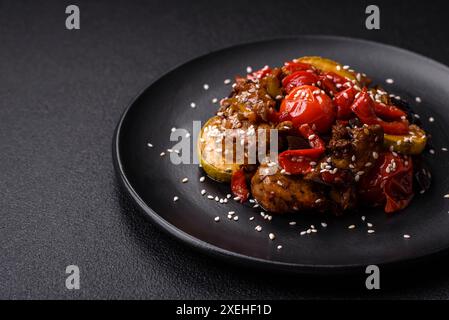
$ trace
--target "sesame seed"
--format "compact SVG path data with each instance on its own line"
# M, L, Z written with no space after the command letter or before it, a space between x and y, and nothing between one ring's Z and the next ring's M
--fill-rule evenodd
M215 198L216 203L217 202L219 201L219 197L217 195Z
M302 236L306 234L308 232L304 231L301 231L300 234Z
M297 223L293 221L291 222L289 222L290 227L291 226L295 226Z
M147 143L147 146L150 148L154 147L153 146L153 144L149 143Z
M182 181L182 183L187 183L188 182L188 178L183 178Z
M257 232L261 232L262 231L262 227L259 225L255 227L255 229Z
M448 148L444 147L440 149L443 151L446 152L448 151Z
M160 155L162 158L165 154L165 152L161 152Z
M281 250L283 248L282 245L278 245L277 248L279 250Z
M219 222L220 220L220 218L218 216L214 218L215 223L216 222Z
M215 199L214 198L212 195L208 195L208 197L207 198L211 200Z
M229 79L225 79L224 81L224 85L225 83L226 85L231 83L231 80Z
M355 229L356 226L355 225L352 225L348 226L348 229Z
M272 233L269 234L269 239L272 240L276 239L275 238L275 235Z
M370 228L374 227L373 226L373 224L371 223L367 223L367 226Z
M435 150L434 149L430 149L429 152L429 153L433 155L434 153L435 155Z
M238 216L234 216L233 219L234 221L238 221L239 217Z
M202 189L204 190L201 190L201 195L205 195L206 194L206 190Z
M431 123L435 121L434 117L429 117L429 122L431 122Z
M410 239L412 237L410 235L406 234L405 234L402 236L406 239Z
M203 176L201 177L200 177L199 181L202 182L206 181L205 180L205 177Z
M172 129L171 127L171 132L175 132L176 130L176 128L174 126Z
M179 200L179 197L178 196L174 196L173 201L175 202Z
M255 204L254 206L253 204L253 208L258 208L259 206L259 204Z
M230 215L234 215L235 213L235 211L229 211L228 214Z
M376 233L374 232L376 231L371 229L366 232L369 234L371 234Z
M218 99L217 98L213 98L212 101L212 103L217 103L218 101Z
M209 88L209 86L206 82L203 86L204 91L205 90L208 90Z
M390 78L386 79L385 82L389 84L393 84L394 82L394 80Z
M422 101L423 100L419 97L416 97L415 100L417 103L421 103Z
M324 229L325 228L328 226L327 223L323 222L322 221L321 225Z
M253 71L252 68L253 67L247 66L246 71L247 73L251 73Z
M191 101L190 106L191 108L195 108L196 107L196 103L192 102Z
M449 194L445 194L447 195L444 195L444 198L449 199Z
M363 215L361 218L362 221L365 221L366 219L365 215L364 217Z
M238 201L240 201L240 197L236 196L238 197L234 197L233 200Z
M253 215L252 217L249 218L250 221L253 221L254 219Z
M231 194L227 194L226 197L228 199L232 198L231 197Z

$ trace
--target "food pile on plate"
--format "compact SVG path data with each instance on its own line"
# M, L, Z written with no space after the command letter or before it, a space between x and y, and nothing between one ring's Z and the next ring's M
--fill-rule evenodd
M416 192L423 192L430 187L430 173L424 166L421 157L427 142L427 136L405 102L392 96L380 87L372 85L367 76L331 60L319 57L303 57L286 63L280 68L265 67L244 77L236 77L231 94L220 102L220 107L216 115L207 121L201 132L198 147L202 167L209 177L218 181L230 183L233 194L243 203L251 197L268 212L274 213L317 212L332 212L338 215L363 205L383 207L386 213L396 212L408 206ZM252 150L265 145L262 157L259 153L255 159ZM243 150L243 156L237 159L238 150Z

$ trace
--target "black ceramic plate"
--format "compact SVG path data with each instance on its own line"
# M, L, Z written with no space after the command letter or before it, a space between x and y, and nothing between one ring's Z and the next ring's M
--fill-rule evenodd
M233 261L285 271L329 273L357 268L372 264L387 264L414 260L449 248L449 200L443 198L449 191L448 168L449 153L441 150L448 145L449 111L449 69L425 57L394 47L366 41L335 37L305 36L294 38L266 41L233 47L200 57L173 70L148 87L128 108L119 122L114 140L114 161L119 178L136 203L152 221L179 239L193 246ZM388 216L381 210L368 210L338 218L318 215L306 216L302 215L275 217L270 223L260 216L260 210L231 201L226 204L220 204L200 194L202 189L215 196L224 197L229 191L229 186L217 183L209 179L202 183L198 179L205 174L197 165L172 165L168 155L161 157L160 153L176 144L169 139L171 127L184 128L192 132L192 120L205 121L216 112L218 105L211 102L212 98L220 98L229 95L232 86L224 84L224 80L246 72L247 65L256 69L266 65L277 66L290 59L305 55L320 55L351 65L354 69L365 73L388 90L408 100L420 115L425 129L432 134L436 155L426 154L425 158L434 175L433 186L427 194L417 195L407 210ZM300 236L300 232L312 224L318 228L318 234ZM237 211L239 221L227 220L227 211ZM367 222L374 224L375 234L367 234ZM267 235L272 232L277 236L272 242ZM264 229L259 233L253 229L259 224ZM385 83L387 78L395 79L394 85ZM415 103L416 96L422 97L422 104ZM221 218L220 223L213 222L216 215ZM189 183L180 183L185 176L189 179ZM289 221L297 221L297 226L290 226ZM190 108L190 102L196 102L196 108ZM321 222L327 222L327 228L321 228ZM205 83L209 84L209 90L202 89ZM403 234L411 235L411 239L404 239ZM428 122L429 117L435 117L435 122ZM348 225L356 225L355 229L349 230ZM179 196L178 202L173 201L174 196ZM152 149L147 146L148 142L153 143ZM366 216L366 222L362 221L361 215Z

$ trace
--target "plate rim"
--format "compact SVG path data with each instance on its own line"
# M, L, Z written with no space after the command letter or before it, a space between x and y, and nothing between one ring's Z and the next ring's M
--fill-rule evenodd
M112 155L115 172L120 184L144 215L161 230L180 241L199 251L218 258L247 266L254 268L300 274L344 274L353 273L357 270L367 267L363 264L312 264L290 263L254 257L221 248L191 235L171 224L156 212L143 200L132 186L125 174L119 148L121 131L123 124L135 102L148 90L158 82L185 65L208 56L237 47L249 46L278 40L285 41L290 40L313 39L348 41L362 43L384 47L407 54L419 57L436 66L445 69L449 74L449 67L442 63L418 53L392 45L366 39L332 35L320 35L308 34L302 35L268 38L261 40L238 43L216 50L211 51L180 63L158 76L152 81L139 90L137 94L131 99L122 113L114 131L112 143ZM425 254L419 254L406 259L392 259L375 264L392 269L408 263L415 263L443 253L449 249L449 247L443 247Z

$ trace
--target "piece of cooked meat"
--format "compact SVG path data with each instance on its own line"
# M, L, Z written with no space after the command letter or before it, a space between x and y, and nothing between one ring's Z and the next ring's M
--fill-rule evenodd
M300 176L292 176L281 174L277 167L270 167L264 164L258 168L251 180L251 191L253 196L262 207L269 212L278 213L291 213L306 210L315 210L321 212L325 211L329 206L329 202L326 196L325 191L321 186L310 181L306 181Z
M334 211L337 214L347 210L354 209L357 204L357 195L356 190L354 184L349 186L333 186L329 194L330 198L333 202L335 204Z
M268 122L269 120L269 113L276 108L277 103L275 94L280 93L280 82L276 75L271 74L261 79L256 79L254 80L240 77L236 78L236 81L233 87L233 92L230 97L222 100L218 115L223 115L235 123L246 120L252 123L261 122L259 121Z
M361 127L350 128L340 124L332 126L332 136L329 142L328 147L331 152L330 156L333 167L350 170L354 175L367 173L373 167L377 160L379 154L382 150L383 144L383 130L381 126L377 125L365 125Z

